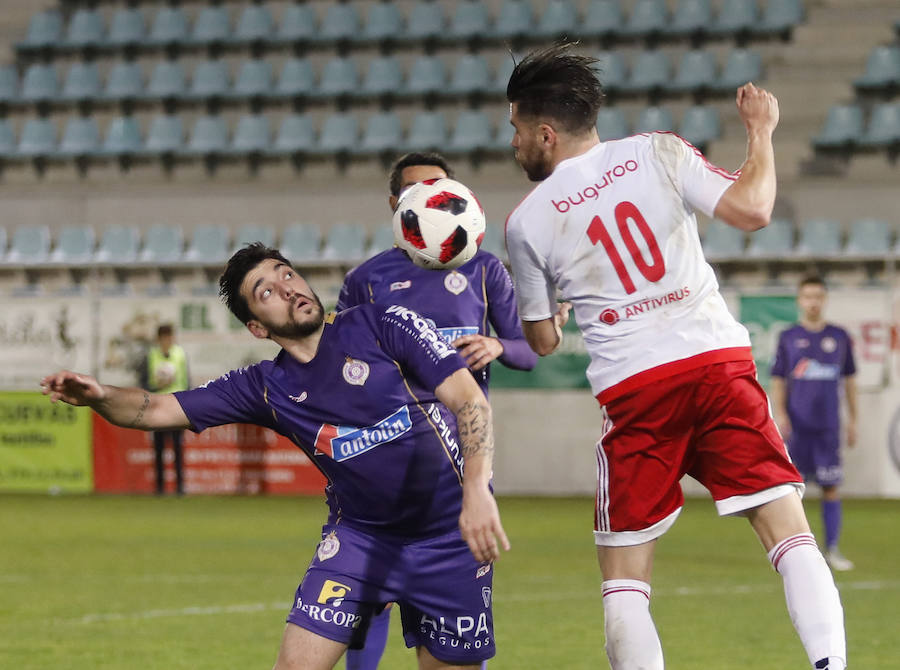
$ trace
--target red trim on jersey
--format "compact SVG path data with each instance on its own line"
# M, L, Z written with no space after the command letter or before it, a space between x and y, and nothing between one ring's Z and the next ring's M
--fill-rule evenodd
M747 360L753 360L751 347L732 347L705 352L697 355L667 363L648 369L631 376L599 393L596 397L600 405L605 405L612 400L651 383L670 377L704 366L718 363Z
M777 548L771 562L776 571L778 571L778 567L785 554L792 549L801 546L810 546L818 548L814 538L811 534L802 534L784 540Z
M706 167L711 171L731 181L736 181L739 176L739 171L736 173L732 173L723 168L717 166L709 162L702 152L684 138L672 131L654 131L663 134L668 134L673 135L679 139L691 149L695 154L702 159Z

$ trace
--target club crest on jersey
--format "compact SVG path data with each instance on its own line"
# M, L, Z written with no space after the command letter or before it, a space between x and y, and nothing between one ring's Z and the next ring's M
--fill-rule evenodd
M463 275L455 271L448 272L444 279L444 285L447 290L455 295L458 295L464 291L468 284L467 278Z
M340 549L340 542L336 534L336 531L331 531L319 544L316 551L319 561L324 561L336 556Z
M398 290L406 289L411 287L411 280L405 280L403 281L399 281L391 283L389 289L392 292Z
M364 385L369 375L370 369L368 364L360 360L347 357L342 370L345 381L352 385Z
M346 426L339 426L331 424L324 424L320 427L316 437L315 447L316 453L326 455L339 462L345 461L396 439L411 430L412 424L408 406L403 406L392 414L373 425L364 427Z
M826 353L830 353L834 352L837 348L837 342L833 337L827 336L822 339L820 344L822 351Z

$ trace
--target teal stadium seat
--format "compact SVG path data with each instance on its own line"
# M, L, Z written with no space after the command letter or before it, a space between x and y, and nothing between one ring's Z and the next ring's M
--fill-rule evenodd
M857 90L864 93L881 92L889 93L900 87L900 45L878 46L874 47L869 54L864 73L858 78L854 80L854 85Z
M507 122L505 121L498 124L495 133L492 145L492 150L496 153L509 156L511 159L513 152L511 145L514 133L514 128Z
M274 229L271 225L253 224L244 224L239 227L234 237L232 246L231 253L238 251L246 245L261 241L266 247L275 248L275 234Z
M99 127L94 117L79 117L68 118L57 152L58 156L66 158L76 158L90 156L99 153L101 144Z
M143 153L152 156L163 156L178 153L182 148L184 141L184 127L181 117L171 114L156 115L151 121L145 141Z
M533 34L543 39L556 39L564 37L572 37L576 34L577 18L577 12L572 0L549 0L538 20Z
M293 263L300 264L320 260L321 256L320 251L322 244L322 233L317 225L309 223L294 223L287 226L282 233L280 247L281 253Z
M120 49L134 47L141 45L147 37L146 25L142 11L136 7L123 7L116 10L110 21L109 30L105 40L105 45L113 48Z
M26 69L23 79L20 100L25 103L44 103L54 100L59 94L59 80L55 66L51 63L46 64L34 63Z
M702 245L704 253L707 259L713 262L728 260L738 260L743 257L746 241L746 236L744 232L717 220L712 220L707 225L702 238Z
M833 258L840 255L843 247L843 233L842 224L838 221L830 219L817 219L807 220L800 229L797 244L794 251L795 255L814 258Z
M55 123L50 118L30 118L25 121L16 151L16 156L22 158L45 158L55 154L57 133Z
M759 82L764 76L760 52L743 48L733 48L728 53L722 71L712 87L718 92L731 93L736 92L737 88L749 82Z
M370 155L386 153L396 153L399 149L402 139L402 127L399 117L392 110L377 112L368 116L359 149L361 153Z
M702 152L706 152L710 143L717 139L721 136L721 125L719 111L715 106L695 105L685 110L678 128L678 134L697 148Z
M16 44L16 50L25 53L56 48L62 40L63 32L63 18L61 13L53 8L35 13L31 17L25 37L21 42Z
M665 30L666 35L678 39L690 38L694 39L703 38L713 21L713 12L711 0L679 0L672 14L671 20Z
M139 155L142 151L143 145L140 128L136 119L131 116L113 118L108 127L101 150L102 155L121 157Z
M362 23L358 8L355 4L340 2L328 4L327 9L318 30L314 35L314 40L323 43L330 43L350 41L354 40L361 32Z
M315 146L316 153L323 155L346 155L354 153L358 149L359 127L356 117L346 112L338 112L330 115L326 118L317 142Z
M629 135L628 124L624 113L620 107L602 107L598 112L597 123L597 130L600 141L606 141L620 139Z
M356 41L368 44L395 41L401 39L403 32L403 18L395 3L389 0L382 0L370 6L360 34L356 37Z
M466 154L482 152L492 148L493 144L493 124L485 112L481 110L469 110L459 111L453 130L450 135L446 151L452 155Z
M183 256L184 261L190 264L218 266L229 259L231 246L229 230L222 224L200 224L194 228L190 242Z
M232 155L244 156L255 155L263 155L267 153L271 145L271 131L269 122L267 117L260 114L246 114L239 117L229 148L228 153Z
M860 144L867 149L886 149L896 151L900 146L900 102L880 103L873 107L867 127Z
M890 223L885 220L870 218L865 218L852 222L850 227L846 246L844 252L847 257L871 257L884 258L892 253L893 245L893 231Z
M659 50L646 50L638 53L632 65L629 77L624 83L622 89L625 92L634 94L641 93L651 94L665 90L671 79L671 63L667 53Z
M15 66L10 64L0 65L0 106L15 104L19 101L19 82L18 73Z
M664 0L635 0L630 13L620 32L623 35L634 38L651 38L663 34L669 24L669 12Z
M437 55L426 55L416 58L411 68L406 82L402 90L403 94L407 96L425 96L440 93L448 87L446 67L443 62Z
M300 44L313 41L317 32L317 25L315 15L311 5L305 4L289 4L283 10L274 38L269 41L274 44Z
M420 111L413 118L405 144L405 151L442 151L446 145L448 140L447 124L443 112L439 111Z
M290 156L307 154L313 151L315 144L315 132L311 118L306 113L295 113L284 116L281 122L274 141L268 155L276 157Z
M5 260L7 248L7 236L6 229L0 225L0 265Z
M530 3L526 0L504 0L495 19L493 27L490 34L493 39L503 41L521 39L530 35L534 24L534 14Z
M364 259L366 239L366 232L362 225L354 223L338 223L331 226L327 233L321 256L324 260L355 265Z
M282 66L271 96L277 99L287 99L304 98L311 94L315 86L315 75L310 61L305 58L294 57L285 61Z
M388 96L396 94L401 89L403 78L403 73L400 63L394 55L381 55L370 60L367 70L359 90L359 97L368 98Z
M674 121L671 113L667 108L655 106L650 106L642 109L638 114L637 118L634 123L633 130L634 134L658 131L674 131Z
M318 98L337 98L354 95L359 87L359 75L355 61L348 57L342 56L337 56L326 62L321 72L318 85L314 91L314 96Z
M140 234L137 227L133 226L113 224L107 227L103 232L94 256L94 263L114 265L125 265L137 261L140 244Z
M143 73L139 63L131 61L121 61L114 64L108 73L106 84L99 97L104 100L111 101L122 101L139 99L143 94Z
M68 70L59 99L66 102L74 102L92 100L100 97L101 89L101 78L95 62L74 62Z
M863 135L863 109L856 104L842 104L829 107L824 125L820 133L813 138L813 145L816 150L829 151L851 151L861 142Z
M221 5L207 5L200 10L195 19L188 42L195 45L201 46L226 43L230 40L231 34L230 20L227 8Z
M226 97L229 91L229 72L228 65L224 60L215 59L201 62L195 66L192 75L190 87L185 95L186 99L199 100L211 100Z
M793 223L789 220L776 218L771 220L768 226L751 234L749 244L746 251L747 255L756 258L763 258L782 259L791 256L793 252L795 232Z
M756 24L754 32L763 35L779 35L785 38L789 38L794 28L805 20L805 9L802 0L768 0L760 21Z
M496 95L505 96L509 78L519 58L518 56L514 62L512 55L504 53L500 57L490 84L490 93Z
M104 41L104 22L102 14L96 9L81 8L76 10L69 21L65 36L61 44L64 49L82 49L100 46Z
M4 160L15 157L16 151L16 139L14 130L10 121L5 118L0 118L0 160ZM0 250L0 255L2 255L2 250Z
M196 118L187 145L180 151L183 155L196 157L201 156L208 157L225 153L228 145L228 132L224 119L217 115L208 114Z
M755 31L760 21L757 0L723 0L721 7L711 27L710 33L719 36L738 36L750 34Z
M508 262L508 256L505 241L505 233L503 225L487 224L484 237L480 246L481 249L495 256L503 262Z
M596 54L599 78L603 86L604 91L611 95L623 89L628 79L628 73L626 64L623 56L620 51L602 51Z
M253 59L242 62L235 78L234 84L227 96L233 99L244 100L256 99L269 96L274 87L274 71L271 63L261 59Z
M139 252L138 261L153 266L164 264L175 264L182 260L184 249L184 237L181 228L177 225L156 223L151 225L145 232L143 244Z
M392 248L394 244L393 226L389 225L384 225L376 228L365 250L365 257L370 258L377 254Z
M440 3L429 0L419 0L412 7L407 18L406 27L402 38L407 41L426 41L438 39L444 35L447 21Z
M582 38L598 38L602 40L609 40L622 32L625 21L625 16L620 0L589 0L583 19L576 27L575 31L576 35Z
M490 70L485 57L481 54L463 54L454 65L447 90L449 96L462 96L488 93L490 87Z
M712 51L697 49L685 52L680 59L674 76L665 88L668 92L677 94L686 93L700 94L712 88L716 80L716 62Z
M271 12L267 6L260 4L251 4L243 7L236 24L233 36L231 41L237 44L245 45L268 42L274 31L274 22Z
M456 43L485 37L489 30L490 17L486 6L482 0L459 0L455 5L445 36L446 41L450 43Z
M185 97L187 90L187 79L184 67L181 61L173 60L164 60L156 63L151 73L143 98L150 100L156 100L179 99Z
M87 265L93 260L96 241L94 230L90 225L82 225L68 224L59 231L55 245L47 260L51 262L70 266Z
M189 40L189 22L183 7L165 5L158 8L156 13L146 42L150 45L158 47L169 47L184 44Z
M45 263L49 257L51 237L48 226L41 224L26 224L17 226L13 232L5 260L5 264L27 265Z

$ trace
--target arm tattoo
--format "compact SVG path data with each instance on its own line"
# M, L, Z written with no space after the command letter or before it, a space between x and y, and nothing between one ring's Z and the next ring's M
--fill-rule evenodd
M150 403L151 399L150 394L144 390L143 401L135 417L128 427L131 428L136 428L140 429L145 427L142 422L144 414Z
M469 401L463 404L460 408L456 416L463 458L480 454L488 456L492 456L494 449L490 408L486 403Z

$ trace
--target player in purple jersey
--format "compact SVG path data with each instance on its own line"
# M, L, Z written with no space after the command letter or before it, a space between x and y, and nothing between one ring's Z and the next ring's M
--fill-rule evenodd
M473 374L487 396L490 362L496 360L513 369L531 370L538 359L525 340L518 316L513 288L509 274L500 259L480 249L473 258L455 271L427 270L414 265L403 250L395 247L376 255L348 273L340 292L337 309L341 310L357 305L384 300L395 301L413 309L433 322L438 332L464 356ZM390 173L388 202L392 212L396 209L401 193L414 184L429 179L453 177L453 172L446 160L438 153L408 153L395 163ZM387 640L391 608L387 609L373 620L363 649L349 650L346 657L347 670L374 670L382 657ZM491 326L497 337L489 336Z
M210 426L241 422L266 426L292 439L325 474L329 514L318 548L295 595L274 670L325 670L333 668L348 647L360 645L370 618L388 602L400 603L407 646L416 646L420 669L475 667L494 654L492 611L492 560L509 547L489 485L493 448L489 405L459 355L415 312L397 304L369 304L326 317L317 295L279 252L256 242L233 255L220 279L220 292L227 305L256 338L271 339L283 348L275 358L231 372L196 389L157 396L140 389L106 386L89 376L63 371L45 377L40 384L51 400L89 406L113 424L147 430L172 429L202 430Z
M825 284L820 277L806 277L799 285L797 300L800 316L800 322L781 333L773 366L771 392L776 421L788 444L793 462L804 477L815 481L823 488L822 513L825 532L825 558L834 571L852 570L854 564L842 555L838 547L842 517L842 510L839 489L843 476L840 453L841 430L840 419L840 391L842 379L847 405L846 443L849 448L856 445L857 392L854 375L856 371L850 336L844 329L825 322L824 307L827 295Z

